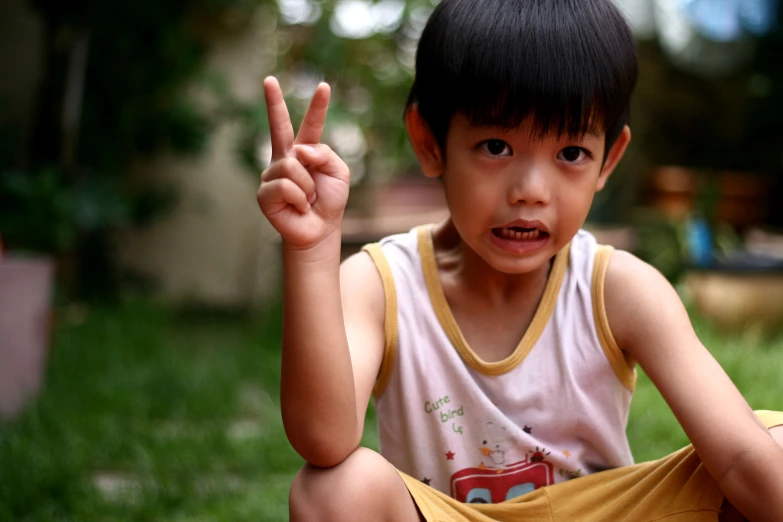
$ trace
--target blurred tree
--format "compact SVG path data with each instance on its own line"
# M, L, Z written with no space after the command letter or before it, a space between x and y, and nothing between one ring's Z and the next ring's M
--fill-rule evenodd
M64 265L76 267L68 278L76 283L74 290L83 295L108 295L113 293L117 280L111 259L111 234L118 228L142 224L171 205L174 195L141 187L131 190L125 181L131 165L140 157L164 151L193 155L204 148L211 130L221 119L236 115L207 109L187 93L203 74L203 60L211 35L204 30L205 22L224 30L240 24L259 6L272 4L272 0L177 0L162 2L147 0L120 3L79 0L65 3L52 0L30 0L44 24L43 78L40 86L33 131L29 143L21 144L11 128L4 131L0 159L0 232L11 248L44 252L73 259ZM26 148L22 155L11 149Z
M340 1L280 0L279 56L276 71L286 92L293 117L300 120L318 81L325 80L331 84L333 91L326 138L351 166L353 182L358 185L379 184L415 169L415 160L408 146L402 119L409 88L412 82L416 43L435 2L431 0L346 0ZM265 167L266 155L262 155L262 160L255 168Z

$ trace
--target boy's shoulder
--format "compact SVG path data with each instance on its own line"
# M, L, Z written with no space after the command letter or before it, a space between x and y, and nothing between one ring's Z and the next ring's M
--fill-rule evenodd
M428 234L431 234L432 229L435 225L431 224L424 224L415 226L406 231L398 232L387 235L378 240L377 243L383 247L391 246L391 245L403 247L418 246L419 241Z
M422 255L426 255L428 247L432 245L431 238L431 233L433 225L429 224L414 227L406 232L395 233L386 236L373 243L365 244L362 249L380 269L382 264L396 265L407 265L416 266L420 265Z
M387 301L390 294L395 292L395 274L406 267L412 268L420 264L419 257L419 243L425 234L430 232L429 226L418 226L406 232L391 234L370 243L363 245L360 251L346 258L341 264L341 284L344 293L359 294L365 299L374 301L383 300L385 294Z
M670 316L675 315L677 320L672 319L674 324L683 316L687 318L682 301L673 286L656 268L627 251L616 249L611 252L606 270L604 285L604 300L610 327L620 346L631 351L640 337L648 337L646 332L652 335L659 328L665 328L669 323Z

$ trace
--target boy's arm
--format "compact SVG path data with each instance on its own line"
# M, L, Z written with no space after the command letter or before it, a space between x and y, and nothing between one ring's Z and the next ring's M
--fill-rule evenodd
M617 342L644 370L659 390L679 421L705 466L715 479L730 502L751 520L783 520L783 451L760 422L725 372L696 336L687 313L676 291L657 270L627 252L616 251L612 255L607 271L605 285L605 305L610 327Z
M323 257L314 261L295 252L286 252L284 261L285 279L281 396L283 421L289 440L298 453L310 463L323 467L336 465L346 458L360 443L366 410L383 355L384 343L384 294L380 277L370 257L363 253L351 257L339 267L340 244L336 243Z
M328 109L330 90L326 83L318 86L296 137L279 83L270 76L264 83L272 147L272 161L262 174L257 197L260 208L282 239L284 266L284 309L281 398L282 416L288 438L295 450L310 463L324 467L337 465L356 448L360 440L370 391L382 357L384 301L381 280L366 254L348 262L340 273L341 224L348 198L350 175L347 165L327 146L320 143Z

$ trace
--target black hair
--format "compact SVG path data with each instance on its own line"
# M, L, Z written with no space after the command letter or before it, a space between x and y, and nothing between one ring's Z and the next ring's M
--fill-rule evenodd
M624 17L609 0L442 0L433 12L424 29L417 49L415 79L409 96L406 110L416 103L422 116L443 150L451 119L457 113L463 113L474 125L495 125L508 129L517 128L527 117L532 117L538 138L550 136L577 138L590 131L605 132L607 153L628 121L630 100L638 75L638 65L633 35Z

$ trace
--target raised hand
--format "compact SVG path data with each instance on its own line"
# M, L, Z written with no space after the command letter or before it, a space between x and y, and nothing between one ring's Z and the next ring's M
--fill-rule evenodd
M272 160L269 166L261 175L261 183L257 196L260 209L281 236L285 245L300 249L306 249L317 245L326 237L340 230L343 214L348 199L350 175L347 166L331 148L320 142L326 118L330 96L330 89L327 83L321 83L314 94L296 138L289 114L278 81L270 76L264 82L265 93L272 145Z

